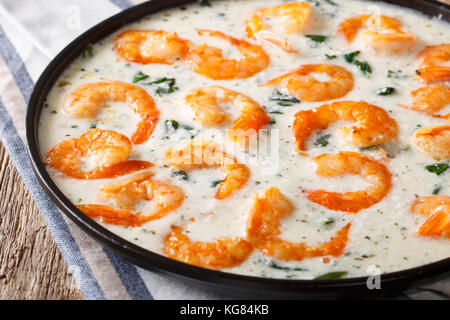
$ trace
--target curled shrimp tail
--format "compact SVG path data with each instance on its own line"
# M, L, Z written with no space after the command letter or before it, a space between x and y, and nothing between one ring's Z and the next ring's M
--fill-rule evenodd
M230 268L240 264L247 259L253 249L252 245L247 241L238 237L217 239L212 242L192 242L183 232L183 228L172 225L172 232L167 235L164 240L164 245L163 252L169 257L176 260L194 265L208 268L219 269Z
M447 81L450 81L450 67L447 65L450 60L450 44L446 43L446 44L435 45L431 46L427 46L416 56L423 61L417 70L416 69L417 78L422 81L428 83Z
M414 134L414 143L422 154L433 158L438 161L450 159L450 125L440 125L438 126L434 126L424 127L418 130Z
M256 195L254 202L250 210L247 225L247 236L250 242L259 250L264 254L281 260L294 261L300 261L307 258L313 258L325 256L332 256L336 257L343 254L348 240L348 233L350 228L350 224L339 230L331 240L318 246L308 246L305 242L295 243L283 240L278 236L281 234L280 227L280 219L292 213L294 208L290 201L275 187L271 187L265 191L262 195Z
M152 163L146 161L128 160L127 159L131 153L132 146L131 142L126 136L110 130L94 129L90 129L77 138L65 140L52 148L46 155L46 161L47 165L63 173L72 178L79 179L101 179L112 178L150 168L154 166ZM97 165L89 170L83 170L82 161L87 158Z
M250 175L250 171L248 167L237 162L235 158L224 152L219 149L217 144L211 141L199 140L193 140L187 143L183 143L179 146L174 147L168 150L164 159L164 162L179 170L188 171L203 168L216 168L220 167L225 175L225 179L220 184L215 197L218 199L223 199L228 197L241 188L247 183Z
M237 39L218 31L202 29L198 31L199 35L205 35L214 37L218 37L237 47L243 57L238 60L225 58L222 54L222 50L216 47L212 47L205 44L197 46L193 46L187 55L186 62L194 72L201 74L214 80L227 80L248 78L267 68L270 62L270 58L261 46L250 43L244 40Z
M148 117L138 123L137 127L131 138L131 140L135 145L141 144L147 141L151 136L159 120L157 117Z
M136 214L128 210L124 209L118 209L103 205L91 205L78 205L77 207L85 214L91 218L95 219L97 218L101 218L103 223L121 226L138 227L151 220L149 217L145 217L138 213Z
M443 237L450 238L450 196L442 195L435 195L431 196L428 196L417 199L412 205L411 210L414 213L423 215L428 217L426 221L421 225L416 234L423 236Z
M352 213L356 213L377 203L385 197L391 188L391 174L384 164L355 152L341 152L335 155L329 154L323 154L314 158L313 160L317 166L316 173L323 176L331 177L350 173L360 175L366 180L369 185L367 189L361 191L340 193L323 190L306 190L306 197L311 201L333 210L337 210Z
M430 67L426 67L417 69L416 72L417 77L422 81L426 83L428 83L450 81L450 67L445 67L434 66Z

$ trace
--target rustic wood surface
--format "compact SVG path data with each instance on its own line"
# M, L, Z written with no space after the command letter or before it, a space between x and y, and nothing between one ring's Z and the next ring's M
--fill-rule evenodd
M0 299L82 299L83 297L72 278L68 269L33 200L0 142Z
M0 142L0 299L84 299L73 279L33 200L5 151ZM439 0L445 3L450 4L450 0Z

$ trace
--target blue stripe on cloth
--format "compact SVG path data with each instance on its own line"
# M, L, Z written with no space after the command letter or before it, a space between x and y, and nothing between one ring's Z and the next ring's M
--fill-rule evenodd
M110 2L111 2L117 6L122 9L126 9L134 5L131 1L127 0L110 0Z
M144 282L140 275L139 275L135 266L129 262L121 258L114 254L110 251L105 248L103 250L115 269L131 298L135 300L152 300L153 298L147 287Z
M11 72L16 83L26 102L29 100L34 84L21 58L10 41L0 25L0 53Z
M72 273L84 295L88 299L106 299L89 266L72 236L61 214L55 205L40 186L34 174L24 145L14 126L14 125L5 108L0 98L0 133L1 139L9 155L24 181L26 186L36 203L41 213L43 213L44 219L52 234L58 247L65 259Z

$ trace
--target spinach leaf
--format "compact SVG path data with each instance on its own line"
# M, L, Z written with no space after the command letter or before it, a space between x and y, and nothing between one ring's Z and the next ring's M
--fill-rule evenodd
M300 100L292 96L284 94L281 92L277 90L275 91L274 91L272 95L269 99L270 101L274 101L277 102L278 105L283 106L291 106L295 104L300 103Z
M359 49L358 51L355 51L344 55L345 60L350 63L353 63L355 57L360 54L360 53Z
M370 73L372 72L372 70L370 66L367 62L362 62L358 60L356 60L355 59L354 64L359 67L364 76L368 78Z
M391 87L385 87L383 88L382 88L377 91L377 95L386 96L394 93L395 92L395 88Z
M441 186L436 186L438 187L435 187L432 193L434 195L440 194L439 193L441 189Z
M93 57L93 46L92 44L88 44L83 50L81 54L82 58L84 59Z
M177 130L179 126L179 123L175 120L166 120L165 122L166 128L168 131Z
M329 144L329 140L331 137L330 133L319 137L314 143L315 146L325 147L326 146Z
M435 164L429 165L425 167L428 171L434 173L438 175L440 175L446 171L448 169L449 165L446 163L437 163Z
M305 35L305 37L315 42L320 43L324 42L327 38L327 36L321 35L314 35L310 34L312 35Z
M183 180L188 180L188 176L186 172L181 170L177 170L172 173L172 176L177 176L181 178Z
M279 265L273 261L271 261L268 266L275 269L287 271L308 271L307 269L301 268L292 268L280 265Z
M133 83L137 83L145 79L149 78L149 76L140 71L136 73L133 78Z
M332 272L321 275L313 279L316 280L328 280L339 279L347 275L349 273L345 271L340 271L336 272Z
M209 0L199 0L199 5L202 6L206 6L211 7L211 4Z
M225 180L214 180L213 182L212 180L211 187L214 188L218 186L218 185L224 181Z

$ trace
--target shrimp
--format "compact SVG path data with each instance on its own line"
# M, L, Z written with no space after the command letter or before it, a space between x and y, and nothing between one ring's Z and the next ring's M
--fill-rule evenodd
M178 208L182 203L184 199L184 193L181 188L167 183L152 180L153 172L141 172L132 177L122 181L109 183L105 184L100 187L100 192L97 198L120 208L118 209L100 205L82 205L78 208L92 218L102 217L104 223L126 226L139 226L149 221L159 219L163 217L168 213ZM136 214L130 211L135 209L135 203L138 201L150 201L153 200L154 204L151 208L146 209Z
M292 3L288 3L266 8L259 9L249 15L246 21L246 31L249 38L254 38L263 43L278 47L287 52L296 52L292 49L292 45L285 39L279 35L270 31L265 30L267 26L264 21L264 17L272 16L283 19L280 24L283 30L287 34L303 30L310 20L311 8L310 4L302 2L296 2Z
M357 213L362 209L367 208L381 201L387 194L391 188L392 183L391 180L392 176L388 169L383 164L361 154L354 152L340 152L337 154L323 154L312 159L316 165L316 173L322 176L331 177L349 173L362 176L367 182L369 186L367 189L361 191L340 193L321 190L307 190L306 195L309 200L333 210L337 210L352 213Z
M222 38L238 48L239 52L244 56L241 60L228 59L222 55L222 50L216 47L212 47L205 44L193 47L187 55L186 62L191 68L195 72L214 80L221 80L242 79L250 77L263 70L269 65L270 61L269 57L261 46L252 44L244 40L237 39L218 31L208 30L203 29L198 31L199 35L207 35Z
M416 131L414 135L414 143L418 148L421 153L427 156L430 156L436 160L445 160L450 159L450 125L441 125L437 126L431 126L422 128Z
M112 178L153 167L150 162L142 161L126 160L131 153L132 145L129 139L125 136L114 131L98 129L90 129L78 138L74 138L63 141L51 149L46 156L46 164L70 177L78 179L99 179ZM85 170L83 169L93 163L93 168Z
M331 240L317 247L310 247L305 243L293 243L280 239L280 219L291 214L294 208L288 199L275 187L271 187L265 191L262 195L255 194L254 202L250 210L247 225L247 237L252 245L266 255L282 260L291 260L300 261L307 258L312 258L326 256L332 256L337 257L343 255L348 239L348 235L350 224L346 225L343 229L339 230Z
M432 196L428 196L417 199L413 204L410 210L414 213L423 215L429 217L421 226L416 233L422 236L433 236L450 238L450 196L444 195L436 195Z
M246 96L235 91L218 86L211 86L203 88L191 90L185 97L185 101L194 111L195 115L195 119L206 125L214 124L218 125L229 121L229 115L221 110L220 104L229 103L239 108L241 113L239 117L235 120L227 132L228 138L231 140L242 142L242 140L247 141L249 136L255 134L269 122L270 118L265 111L257 102Z
M110 82L102 82L85 84L80 86L68 96L63 108L66 113L74 117L81 118L91 118L96 116L100 111L102 105L109 100L118 101L126 103L133 107L133 111L141 117L141 121L138 123L137 128L130 140L135 144L141 144L148 140L152 133L159 119L159 111L156 107L153 98L143 89L138 86L118 81L112 81Z
M391 53L397 53L411 50L415 45L417 41L417 37L413 34L402 31L403 25L398 19L383 15L378 15L362 14L346 19L339 25L338 32L344 36L349 43L353 42L354 39L361 28L365 28L360 32L360 36L363 41L377 51L383 51Z
M419 53L417 57L423 61L417 70L416 69L417 78L422 81L428 83L443 81L450 81L450 68L449 64L450 58L450 44L439 44L441 45L427 46Z
M338 133L342 139L347 141L356 146L361 147L371 146L387 142L396 137L398 133L398 127L396 121L390 117L386 111L379 107L363 102L341 101L329 104L325 104L312 110L302 110L295 114L295 119L293 127L295 137L298 151L304 151L306 148L306 140L312 135L315 130L324 130L332 123L340 120L349 121L356 121L355 125L338 129Z
M436 85L429 85L418 89L411 92L411 94L415 99L412 106L401 106L415 111L421 112L427 115L436 117L443 118L450 120L450 113L445 115L439 115L435 113L442 109L450 103L450 87L442 84Z
M128 30L119 34L115 40L115 48L121 57L127 61L142 64L158 63L161 64L172 64L175 60L184 59L189 49L190 44L189 41L183 39L178 36L177 33L169 33L164 31L148 30Z
M167 151L164 162L175 168L188 172L195 169L221 167L226 176L224 180L220 184L215 196L218 199L223 199L229 196L235 191L243 187L249 179L250 171L248 167L237 162L235 158L228 154L219 150L218 145L211 141L197 140L191 140L191 141L172 148Z
M176 226L172 226L172 232L165 236L163 251L167 256L173 259L193 265L209 268L216 269L230 268L240 264L245 261L253 250L252 245L244 239L239 237L226 238L222 238L209 242L193 242L183 233L184 229Z
M344 68L336 65L324 64L317 64L315 65L303 65L296 69L269 81L264 84L264 86L271 85L277 85L288 90L292 95L301 100L312 102L330 100L340 98L344 96L353 89L354 83L353 75ZM314 73L326 73L331 79L328 81L323 82L319 81L309 74Z

